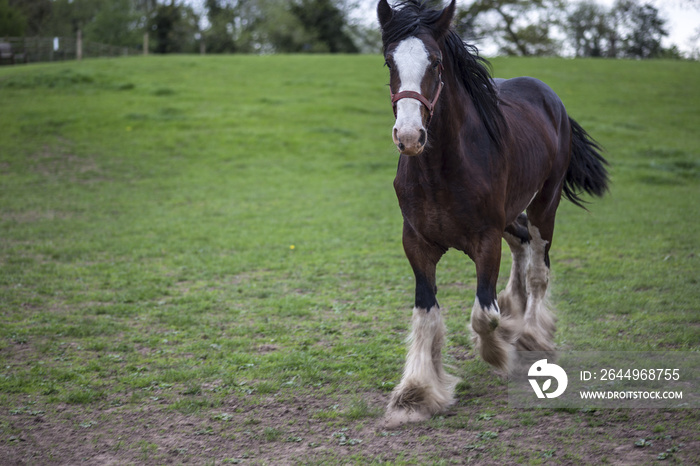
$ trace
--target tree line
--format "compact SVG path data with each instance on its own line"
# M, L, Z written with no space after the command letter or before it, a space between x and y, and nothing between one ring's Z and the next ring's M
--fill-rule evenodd
M677 47L664 48L661 40L669 34L666 21L652 3L635 0L617 0L610 8L591 0L569 2L562 0L476 0L458 14L458 28L465 37L489 37L495 40L502 55L538 56L559 55L566 46L578 57L639 58L681 58ZM699 7L700 0L685 0L688 6Z
M356 31L347 20L351 4L342 0L204 0L204 12L196 12L191 3L183 0L0 0L0 36L73 36L80 30L84 40L128 47L143 47L145 34L149 34L149 51L157 53L197 53L203 48L209 53L284 53L303 52L358 53L363 39L363 33Z
M199 12L186 0L0 0L0 36L72 36L80 30L85 40L135 48L144 47L144 34L148 34L150 51L158 53L195 53L204 50L208 53L358 53L378 50L379 38L375 24L350 19L350 14L362 0L204 0ZM609 8L593 0L475 0L459 8L455 26L466 40L489 39L497 44L499 52L506 55L574 55L580 57L638 58L681 57L678 48L663 48L662 39L668 35L667 23L654 4L640 0L618 0ZM700 7L700 0L685 0L689 7Z

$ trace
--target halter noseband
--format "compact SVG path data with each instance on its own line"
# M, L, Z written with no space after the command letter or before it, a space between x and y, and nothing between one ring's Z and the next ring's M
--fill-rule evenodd
M420 93L412 91L402 91L395 94L390 90L391 101L395 117L397 119L397 102L402 99L407 98L412 98L417 100L425 106L429 113L428 121L427 124L429 124L433 116L435 106L444 85L442 78L443 65L440 62L439 67L439 73L438 77L439 83L437 91L431 102Z

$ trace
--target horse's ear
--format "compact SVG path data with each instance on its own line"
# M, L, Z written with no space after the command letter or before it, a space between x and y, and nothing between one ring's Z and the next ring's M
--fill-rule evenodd
M450 27L453 18L455 13L456 5L455 0L452 0L448 6L444 8L440 16L437 20L435 24L435 31L441 36L447 33Z
M394 13L392 9L387 0L380 0L377 7L377 14L381 29L392 19Z

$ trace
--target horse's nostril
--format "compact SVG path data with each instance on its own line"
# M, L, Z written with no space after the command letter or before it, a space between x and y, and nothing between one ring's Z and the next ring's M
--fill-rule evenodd
M425 130L421 129L420 132L419 141L418 141L420 146L423 146L426 142L427 135Z
M400 151L404 151L405 149L405 145L403 143L399 142L398 147Z

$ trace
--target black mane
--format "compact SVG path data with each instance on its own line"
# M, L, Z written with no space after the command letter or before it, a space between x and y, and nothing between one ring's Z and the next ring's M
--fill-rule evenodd
M436 33L435 25L442 11L438 10L432 10L427 8L428 2L424 0L406 0L394 5L392 20L381 29L383 45L385 49L388 44L394 43L423 32Z
M502 146L506 126L505 119L500 109L498 94L493 85L489 62L484 58L478 55L478 49L474 46L465 43L452 28L442 37L437 36L441 33L436 30L436 24L443 10L429 8L430 1L422 0L406 0L395 5L392 19L381 29L384 51L388 45L422 33L428 33L437 39L446 55L446 59L453 65L456 74L471 98L491 139L498 148Z

